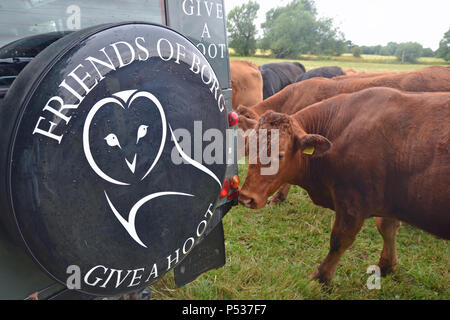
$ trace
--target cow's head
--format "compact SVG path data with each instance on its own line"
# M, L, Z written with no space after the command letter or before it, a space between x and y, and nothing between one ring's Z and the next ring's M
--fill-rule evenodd
M279 140L279 151L271 150L271 139L262 139L263 145L258 146L258 150L267 148L270 159L278 162L278 172L273 175L264 175L262 170L266 165L261 164L260 153L259 151L255 160L250 157L247 177L239 195L239 202L245 206L254 209L258 209L264 207L267 202L268 197L274 193L282 184L287 183L294 184L299 176L302 176L306 167L302 164L309 158L320 157L331 148L331 142L323 136L314 134L308 134L295 119L287 115L268 111L261 117L256 126L255 129L259 142L259 136L263 130L267 130L267 136L270 137L271 130L278 130Z

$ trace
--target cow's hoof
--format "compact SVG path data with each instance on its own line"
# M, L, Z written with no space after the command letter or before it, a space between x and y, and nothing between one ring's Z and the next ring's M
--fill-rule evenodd
M391 265L388 265L380 263L378 266L380 268L381 276L384 277L385 277L390 274L394 273L395 269L395 266Z
M327 286L331 286L332 282L332 279L326 276L318 270L316 270L312 275L312 279L315 280L319 281L318 282Z

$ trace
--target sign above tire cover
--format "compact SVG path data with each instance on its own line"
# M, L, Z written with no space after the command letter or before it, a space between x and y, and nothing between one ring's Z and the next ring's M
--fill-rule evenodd
M202 132L213 129L224 137L228 125L224 99L214 71L196 47L181 35L167 27L139 22L103 25L73 33L54 43L39 55L22 71L5 98L1 114L2 136L2 151L1 176L6 178L7 208L1 208L3 216L10 215L15 221L29 252L43 269L61 283L77 286L77 268L81 275L80 291L97 295L113 295L137 290L154 282L176 266L196 244L210 221L225 175L226 165L220 163L206 164L182 148L178 132L184 132L191 135L193 154L204 151L209 142L202 142ZM226 154L225 142L218 153Z

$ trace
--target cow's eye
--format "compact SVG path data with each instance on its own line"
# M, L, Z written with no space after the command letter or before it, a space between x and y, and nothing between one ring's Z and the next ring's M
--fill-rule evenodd
M105 139L107 144L111 147L116 147L117 145L120 149L121 147L119 141L116 135L112 133L108 135L103 139Z
M284 158L285 154L283 153L281 153L278 155L278 159L281 160Z
M147 130L148 126L146 125L141 125L138 129L137 138L136 145L139 141L139 140L147 135Z

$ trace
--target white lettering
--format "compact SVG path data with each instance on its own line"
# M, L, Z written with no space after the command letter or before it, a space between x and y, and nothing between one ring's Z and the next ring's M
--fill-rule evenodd
M205 215L204 216L206 219L208 216L208 214L211 218L213 216L213 212L211 210L211 206L212 208L213 204L210 204Z
M71 87L67 84L65 80L63 80L59 86L60 87L64 88L68 91L79 100L79 104L80 103L83 101L84 97L82 96Z
M214 4L215 3L211 2L209 4L211 5L208 7L208 2L206 1L204 1L204 3L207 13L207 14L210 18L212 12L212 8Z
M198 43L197 46L198 49L200 49L203 55L206 55L206 48L203 43Z
M212 72L210 68L206 65L203 65L201 69L201 78L204 83L205 84L207 85L211 83L213 78L212 76ZM205 70L207 70L209 74L208 75L207 79L205 79ZM212 93L212 90L211 91Z
M138 42L138 40L140 40L144 43L145 43L145 39L142 37L138 37L135 39L135 43L138 48L139 49L145 54L145 58L142 58L140 54L138 54L138 57L139 61L144 61L148 60L148 59L150 55L148 50L143 45Z
M59 136L52 133L54 129L54 128L57 124L51 121L49 121L50 125L50 127L47 132L47 130L43 130L39 128L39 125L42 120L46 120L45 119L44 117L39 117L39 119L32 134L34 135L35 133L43 135L55 140L60 144L63 136Z
M207 225L207 221L206 220L202 220L198 226L197 227L196 233L197 237L199 237L203 234L206 229ZM200 228L203 224L204 226L203 228L200 232Z
M191 4L189 7L186 7L186 4L188 0L184 0L182 4L183 11L186 15L190 16L193 15L194 8L193 4L193 0L189 0L189 1ZM189 8L189 12L188 10Z
M218 91L220 88L219 82L218 82L217 78L214 77L214 81L212 82L214 82L211 88L210 89L210 90L212 93L214 89L215 100L216 99L217 101L218 97Z
M121 68L130 64L135 60L135 51L133 47L128 43L124 41L120 41L110 45L114 50L116 54L117 58L119 62L119 68ZM118 45L123 45L127 47L128 49L128 53L126 54L121 54L119 50ZM122 56L130 58L128 62L124 62Z
M203 28L203 32L202 33L201 38L204 38L206 34L207 38L211 38L207 23L205 23Z
M86 72L84 76L84 78L80 78L75 72L80 68L84 68L85 67L81 64L79 64L73 71L69 73L69 76L73 78L85 91L85 94L88 94L98 83L97 79L95 79L94 84L90 87L89 87L85 84L85 80L91 78L90 74Z
M208 54L210 58L216 58L218 52L217 47L215 44L210 44L208 48ZM215 53L211 53L211 48L213 48L213 52Z
M200 5L200 0L197 0L197 16L201 16Z
M153 266L151 271L150 274L145 282L148 282L150 279L152 275L155 280L158 276L158 271L156 262Z
M224 94L221 94L218 99L218 107L220 112L223 112L225 108L225 99L223 95Z
M187 239L183 245L183 254L187 254L192 248L194 244L194 238L191 237ZM186 244L189 242L191 242L190 246L186 249Z
M199 57L195 54L193 54L193 60L192 65L190 69L193 73L198 74L200 71L201 70L200 65L201 61Z
M223 17L223 8L222 4L217 3L216 6L216 13L218 14L215 16L219 19L223 19L224 15Z
M225 44L221 43L223 44L218 44L218 45L221 50L221 58L224 58L225 56L225 48L226 48Z
M157 51L159 55L160 58L164 61L168 61L172 59L174 52L173 46L172 45L170 41L166 39L162 38L158 40L157 45ZM168 44L168 48L170 52L170 54L168 58L164 58L163 55L162 48L161 50L161 45L162 41L164 41Z
M105 274L108 269L102 265L98 265L89 270L86 274L84 278L84 282L88 285L92 286L96 286L102 279L97 277L96 278L95 282L90 282L88 281L89 277L95 269L100 268L102 268L103 269Z
M181 57L185 58L186 57L184 49L185 51L186 47L178 43L176 43L177 47L177 57L175 62L178 64L180 63L180 57Z
M168 266L167 270L170 270L173 262L175 262L175 264L177 264L179 260L179 249L177 249L175 253L176 253L176 257L173 259L171 259L171 255L170 254L167 258L168 262Z
M121 281L121 275L123 270L110 269L111 271L111 273L113 273L117 271L117 275L116 288L118 288L125 280L132 271L131 270L127 270L127 273L123 279Z
M144 268L140 268L138 269L133 270L133 275L130 284L129 283L128 287L132 287L137 285L141 282L140 281L136 283L135 284L135 280L140 280L142 278L142 274L139 276L137 276L138 271L139 272L143 272L144 270Z
M67 109L75 109L79 106L77 105L65 105L63 99L57 96L53 96L55 97L50 98L47 103L43 109L43 111L48 111L52 113L66 122L67 125L71 118L66 116L61 112ZM58 102L60 106L59 110L57 110L51 107L50 104L53 100L54 101Z
M114 71L116 70L116 68L110 58L105 51L105 48L100 49L102 50L98 50L103 53L107 59L108 59L109 63L93 57L89 57L85 59L85 60L89 61L97 72L100 78L100 81L104 79L104 75L98 68L96 64L102 65L102 66Z

